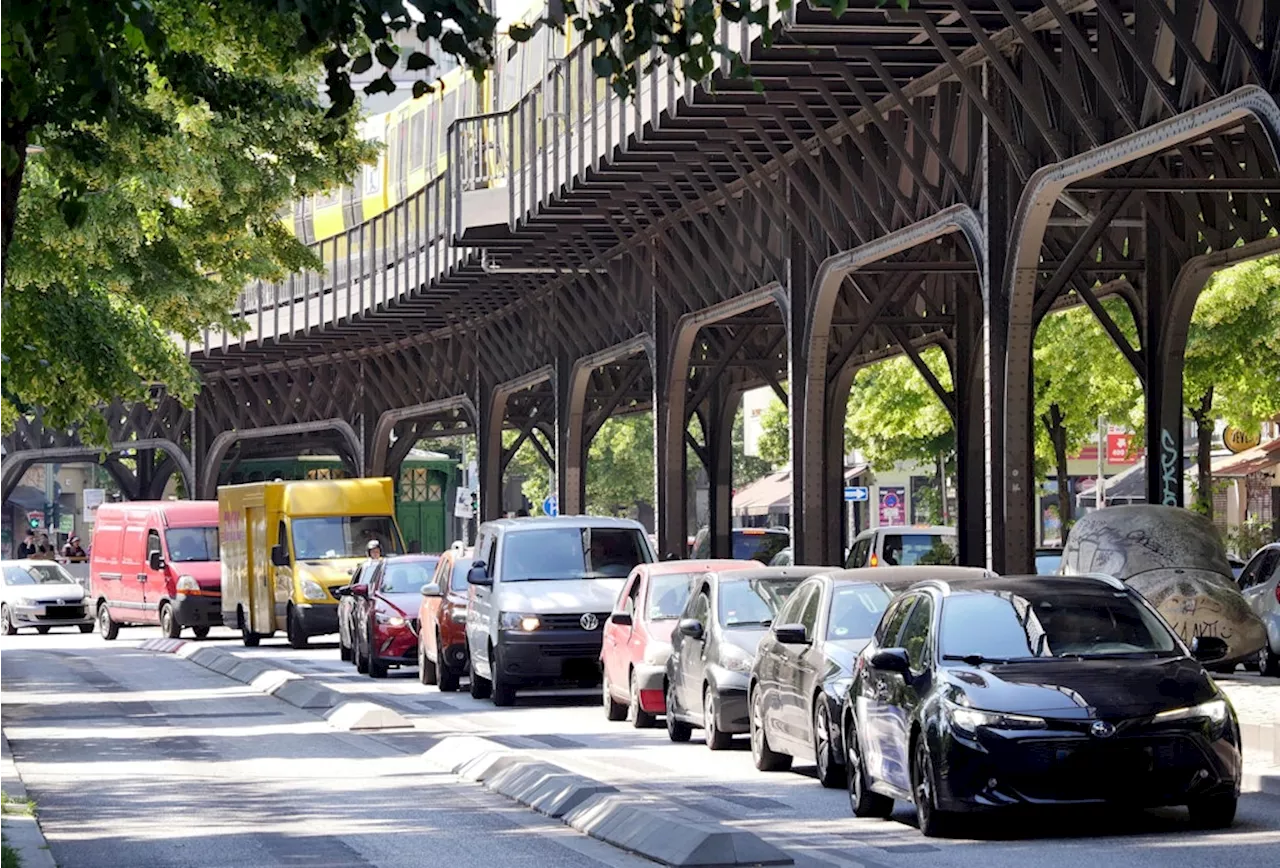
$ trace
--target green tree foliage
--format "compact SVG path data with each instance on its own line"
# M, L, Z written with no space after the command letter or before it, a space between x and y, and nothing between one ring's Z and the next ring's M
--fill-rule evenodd
M541 514L541 505L552 489L552 475L555 469L549 465L531 441L532 437L538 437L544 448L551 446L539 432L523 440L507 466L505 476L522 478L521 491L532 504L531 514ZM510 449L520 437L520 432L506 429L503 433L503 449Z
M790 449L790 420L788 407L775 397L765 409L761 419L762 432L758 440L757 446L760 458L775 468L788 464L791 460Z
M1257 432L1261 422L1280 415L1280 255L1273 255L1225 269L1214 276L1198 299L1188 335L1183 384L1185 409L1198 426L1198 509L1212 516L1211 444L1215 419L1251 432Z
M1112 423L1141 427L1142 390L1135 372L1089 308L1082 305L1046 316L1037 329L1034 352L1037 469L1053 466L1058 482L1060 516L1064 528L1069 529L1072 522L1073 501L1068 495L1067 455L1076 453L1098 429L1098 418L1105 415ZM1113 298L1102 301L1104 309L1132 344L1137 326L1126 303Z
M735 489L740 489L756 481L774 469L777 465L762 455L753 456L745 454L745 413L740 409L735 418L732 436L733 485Z
M96 405L113 398L145 400L151 383L165 383L174 394L190 399L196 387L195 377L171 334L194 339L208 325L233 326L230 314L240 289L252 279L271 279L319 263L284 227L275 214L294 199L342 183L373 151L356 136L354 116L331 118L315 87L322 57L297 51L302 25L294 18L261 14L256 0L210 4L186 0L153 0L134 4L62 2L6 4L4 40L5 284L3 297L4 413L6 423L37 405L50 426L87 425L86 438L102 443L107 433ZM37 141L44 151L26 160L27 142Z
M863 368L855 376L851 389L846 418L847 448L852 444L861 450L870 464L877 470L889 469L897 462L916 462L930 466L935 465L940 454L950 460L955 451L955 432L949 413L908 357L898 356ZM947 359L940 349L932 347L922 352L922 358L943 386L950 389L951 378Z
M652 504L654 496L654 447L652 414L647 412L609 418L601 427L589 447L586 471L586 512L598 515L629 515L638 503Z

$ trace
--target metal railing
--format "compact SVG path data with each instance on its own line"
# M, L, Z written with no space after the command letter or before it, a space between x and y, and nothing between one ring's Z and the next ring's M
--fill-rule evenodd
M468 214L467 206L480 199L477 193L507 188L506 223L510 229L539 212L561 188L571 189L588 168L597 169L615 150L645 139L646 129L657 129L664 113L676 116L681 102L689 102L697 82L688 79L674 63L653 52L643 61L634 94L625 100L594 73L597 43L579 43L565 57L553 62L546 75L507 111L458 119L451 125L447 141L450 240L457 242L472 225L498 225L482 222L491 213L492 199L477 213ZM720 20L720 42L748 58L754 41L779 21L790 21L795 12L773 9L767 26ZM721 63L721 72L729 74L729 61Z

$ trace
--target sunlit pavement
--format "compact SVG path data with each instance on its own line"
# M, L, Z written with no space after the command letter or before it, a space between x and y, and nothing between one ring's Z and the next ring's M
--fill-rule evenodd
M159 631L134 629L112 644L78 632L6 637L0 643L3 678L2 722L28 789L37 801L54 856L61 866L382 865L513 866L640 865L645 863L424 765L419 755L445 734L482 735L590 777L675 801L696 817L749 828L788 851L801 866L1108 866L1274 866L1280 863L1280 798L1246 794L1233 829L1210 834L1189 829L1184 810L1060 814L974 823L967 839L926 840L913 827L913 814L901 806L891 821L854 819L843 791L823 790L805 768L775 775L754 771L745 739L732 752L712 753L699 743L672 745L662 729L642 730L606 721L595 692L521 694L516 708L499 710L464 693L444 694L418 684L416 669L394 670L386 681L369 679L339 660L334 642L295 652L278 640L247 650L230 631L215 631L210 643L244 656L264 659L352 695L365 695L411 717L414 732L376 735L337 734L318 718L180 659L136 650L138 643ZM1246 720L1280 722L1280 680L1241 675L1221 680Z

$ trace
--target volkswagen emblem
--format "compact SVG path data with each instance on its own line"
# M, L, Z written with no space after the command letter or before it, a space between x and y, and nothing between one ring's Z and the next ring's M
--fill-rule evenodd
M594 613L585 613L580 619L580 624L583 629L589 631L595 630L599 625L599 619Z
M1094 722L1091 726L1089 731L1092 736L1103 739L1112 737L1116 731L1114 725L1106 721L1099 720Z

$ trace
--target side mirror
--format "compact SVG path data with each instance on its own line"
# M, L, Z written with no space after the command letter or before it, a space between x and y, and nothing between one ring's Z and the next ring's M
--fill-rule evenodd
M271 550L271 561L274 566L279 567L286 567L290 565L288 553L286 547L282 544L275 544Z
M678 629L681 634L692 639L699 640L703 638L704 634L704 629L702 624L695 619L687 618L679 621L678 625Z
M1228 652L1228 645L1222 638L1201 636L1193 638L1191 644L1192 657L1203 663L1218 661L1225 657Z
M873 668L888 672L907 674L910 668L907 652L905 648L889 648L878 651L870 657L869 663Z
M331 589L332 595L337 598L341 598L349 595L350 591L350 586L339 586Z
M368 598L368 587L366 584L360 583L348 587L348 593L354 597L363 598Z
M148 556L148 565L151 570L157 571L161 570L165 567L165 563L160 551L151 551Z
M800 624L788 624L775 627L774 632L777 641L786 645L807 645L811 644L806 627Z
M467 576L468 583L472 585L484 587L490 587L493 583L492 578L487 575L487 568L485 562L477 560L473 564L469 570Z
M430 583L423 586L421 590L421 595L424 597L439 597L442 595L440 586L434 583Z
M621 626L632 626L633 622L633 618L631 614L624 612L614 612L610 618L611 623Z

